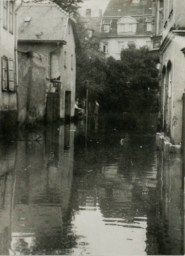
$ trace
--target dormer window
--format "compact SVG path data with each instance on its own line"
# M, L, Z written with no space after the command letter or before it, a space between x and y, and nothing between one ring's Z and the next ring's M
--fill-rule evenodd
M107 33L111 32L110 31L111 20L105 20L107 19L103 20L103 32Z
M108 24L104 25L103 26L103 30L105 33L109 33L110 31L110 25L106 25Z
M137 27L137 22L134 18L130 17L123 17L125 18L121 18L118 22L118 31L117 29L118 34L121 33L136 33Z

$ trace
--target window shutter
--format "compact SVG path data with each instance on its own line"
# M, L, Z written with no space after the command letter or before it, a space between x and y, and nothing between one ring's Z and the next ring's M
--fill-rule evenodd
M9 59L8 64L8 70L9 84L9 89L12 93L13 92L15 91L15 84L14 69L14 63L13 59Z
M2 80L1 79L2 85L2 91L7 91L8 89L8 61L6 57L4 55L1 59L1 66Z

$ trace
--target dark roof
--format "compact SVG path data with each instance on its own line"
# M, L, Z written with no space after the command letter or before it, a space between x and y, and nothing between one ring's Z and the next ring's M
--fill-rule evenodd
M132 16L149 15L153 14L152 13L152 0L140 0L138 4L133 3L133 0L110 0L110 1L105 11L103 16L112 17Z

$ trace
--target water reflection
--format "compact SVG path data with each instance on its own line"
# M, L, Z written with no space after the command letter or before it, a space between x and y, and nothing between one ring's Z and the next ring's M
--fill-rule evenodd
M1 143L0 150L0 159L2 168L0 173L0 254L16 254L91 255L115 255L178 254L183 254L183 209L182 168L181 158L165 159L163 155L156 151L154 135L146 134L138 135L104 125L96 118L89 126L87 138L83 121L77 125L49 126L39 131L19 132L16 142ZM120 144L120 138L124 138L124 143Z

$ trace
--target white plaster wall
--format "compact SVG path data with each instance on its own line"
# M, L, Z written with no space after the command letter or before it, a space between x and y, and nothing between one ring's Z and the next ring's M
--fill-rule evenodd
M130 38L116 38L106 39L102 39L100 43L100 48L101 52L103 49L103 45L105 42L108 43L108 54L107 52L106 57L110 57L111 56L118 60L120 59L121 48L120 50L119 46L119 42L123 42L125 50L127 47L128 49L128 42L133 41L135 44L137 49L141 48L142 47L147 45L146 41L147 42L148 41L150 45L149 44L149 49L151 49L152 45L151 39L150 37L146 37L138 38L128 37Z
M15 60L14 55L15 57L15 50L14 52L15 46L15 30L13 34L12 34L8 31L9 27L6 31L3 27L3 1L0 1L0 61L2 56L6 56L8 58ZM16 97L16 93L8 92L2 92L2 88L1 79L0 81L0 105L0 111L8 111L17 110L17 104ZM0 62L0 78L1 76L1 60Z
M163 39L167 36L171 28L174 27L177 29L180 28L184 28L185 26L185 1L183 0L173 0L173 13L170 14L169 4L169 0L164 0L164 5L163 12L165 15L164 14L163 27ZM164 24L166 23L166 25L164 28Z
M71 23L69 21L68 25L69 27L68 31L66 35L66 45L63 46L61 50L61 59L60 64L61 74L62 86L61 93L60 112L60 118L64 118L65 112L65 91L71 91L71 117L74 117L75 102L76 82L76 55L75 44L75 40ZM66 68L64 65L64 52L68 53L67 54L66 63ZM71 55L73 55L73 69L71 69Z
M181 50L184 47L185 43L185 37L177 36L175 36L171 43L167 48L163 54L162 57L162 66L167 66L169 60L172 64L172 95L171 118L172 119L168 120L168 124L171 129L172 142L176 144L180 144L181 143L182 133L182 100L183 92L185 92L185 59L184 55Z
M56 56L55 60L57 63L55 72L57 75L60 74L62 84L60 94L60 118L64 118L65 116L65 91L71 91L71 117L74 117L75 102L76 76L76 60L75 45L75 41L71 24L69 23L70 28L67 32L66 37L66 45L59 47L58 48L56 44L36 44L32 43L28 44L27 43L23 44L19 44L19 50L24 51L32 51L36 53L41 55L42 61L44 64L48 74L46 78L50 78L50 52L56 51L55 52ZM64 66L64 52L67 51L66 68ZM71 55L73 55L73 69L71 69ZM48 88L49 84L49 83L46 79L46 85Z

